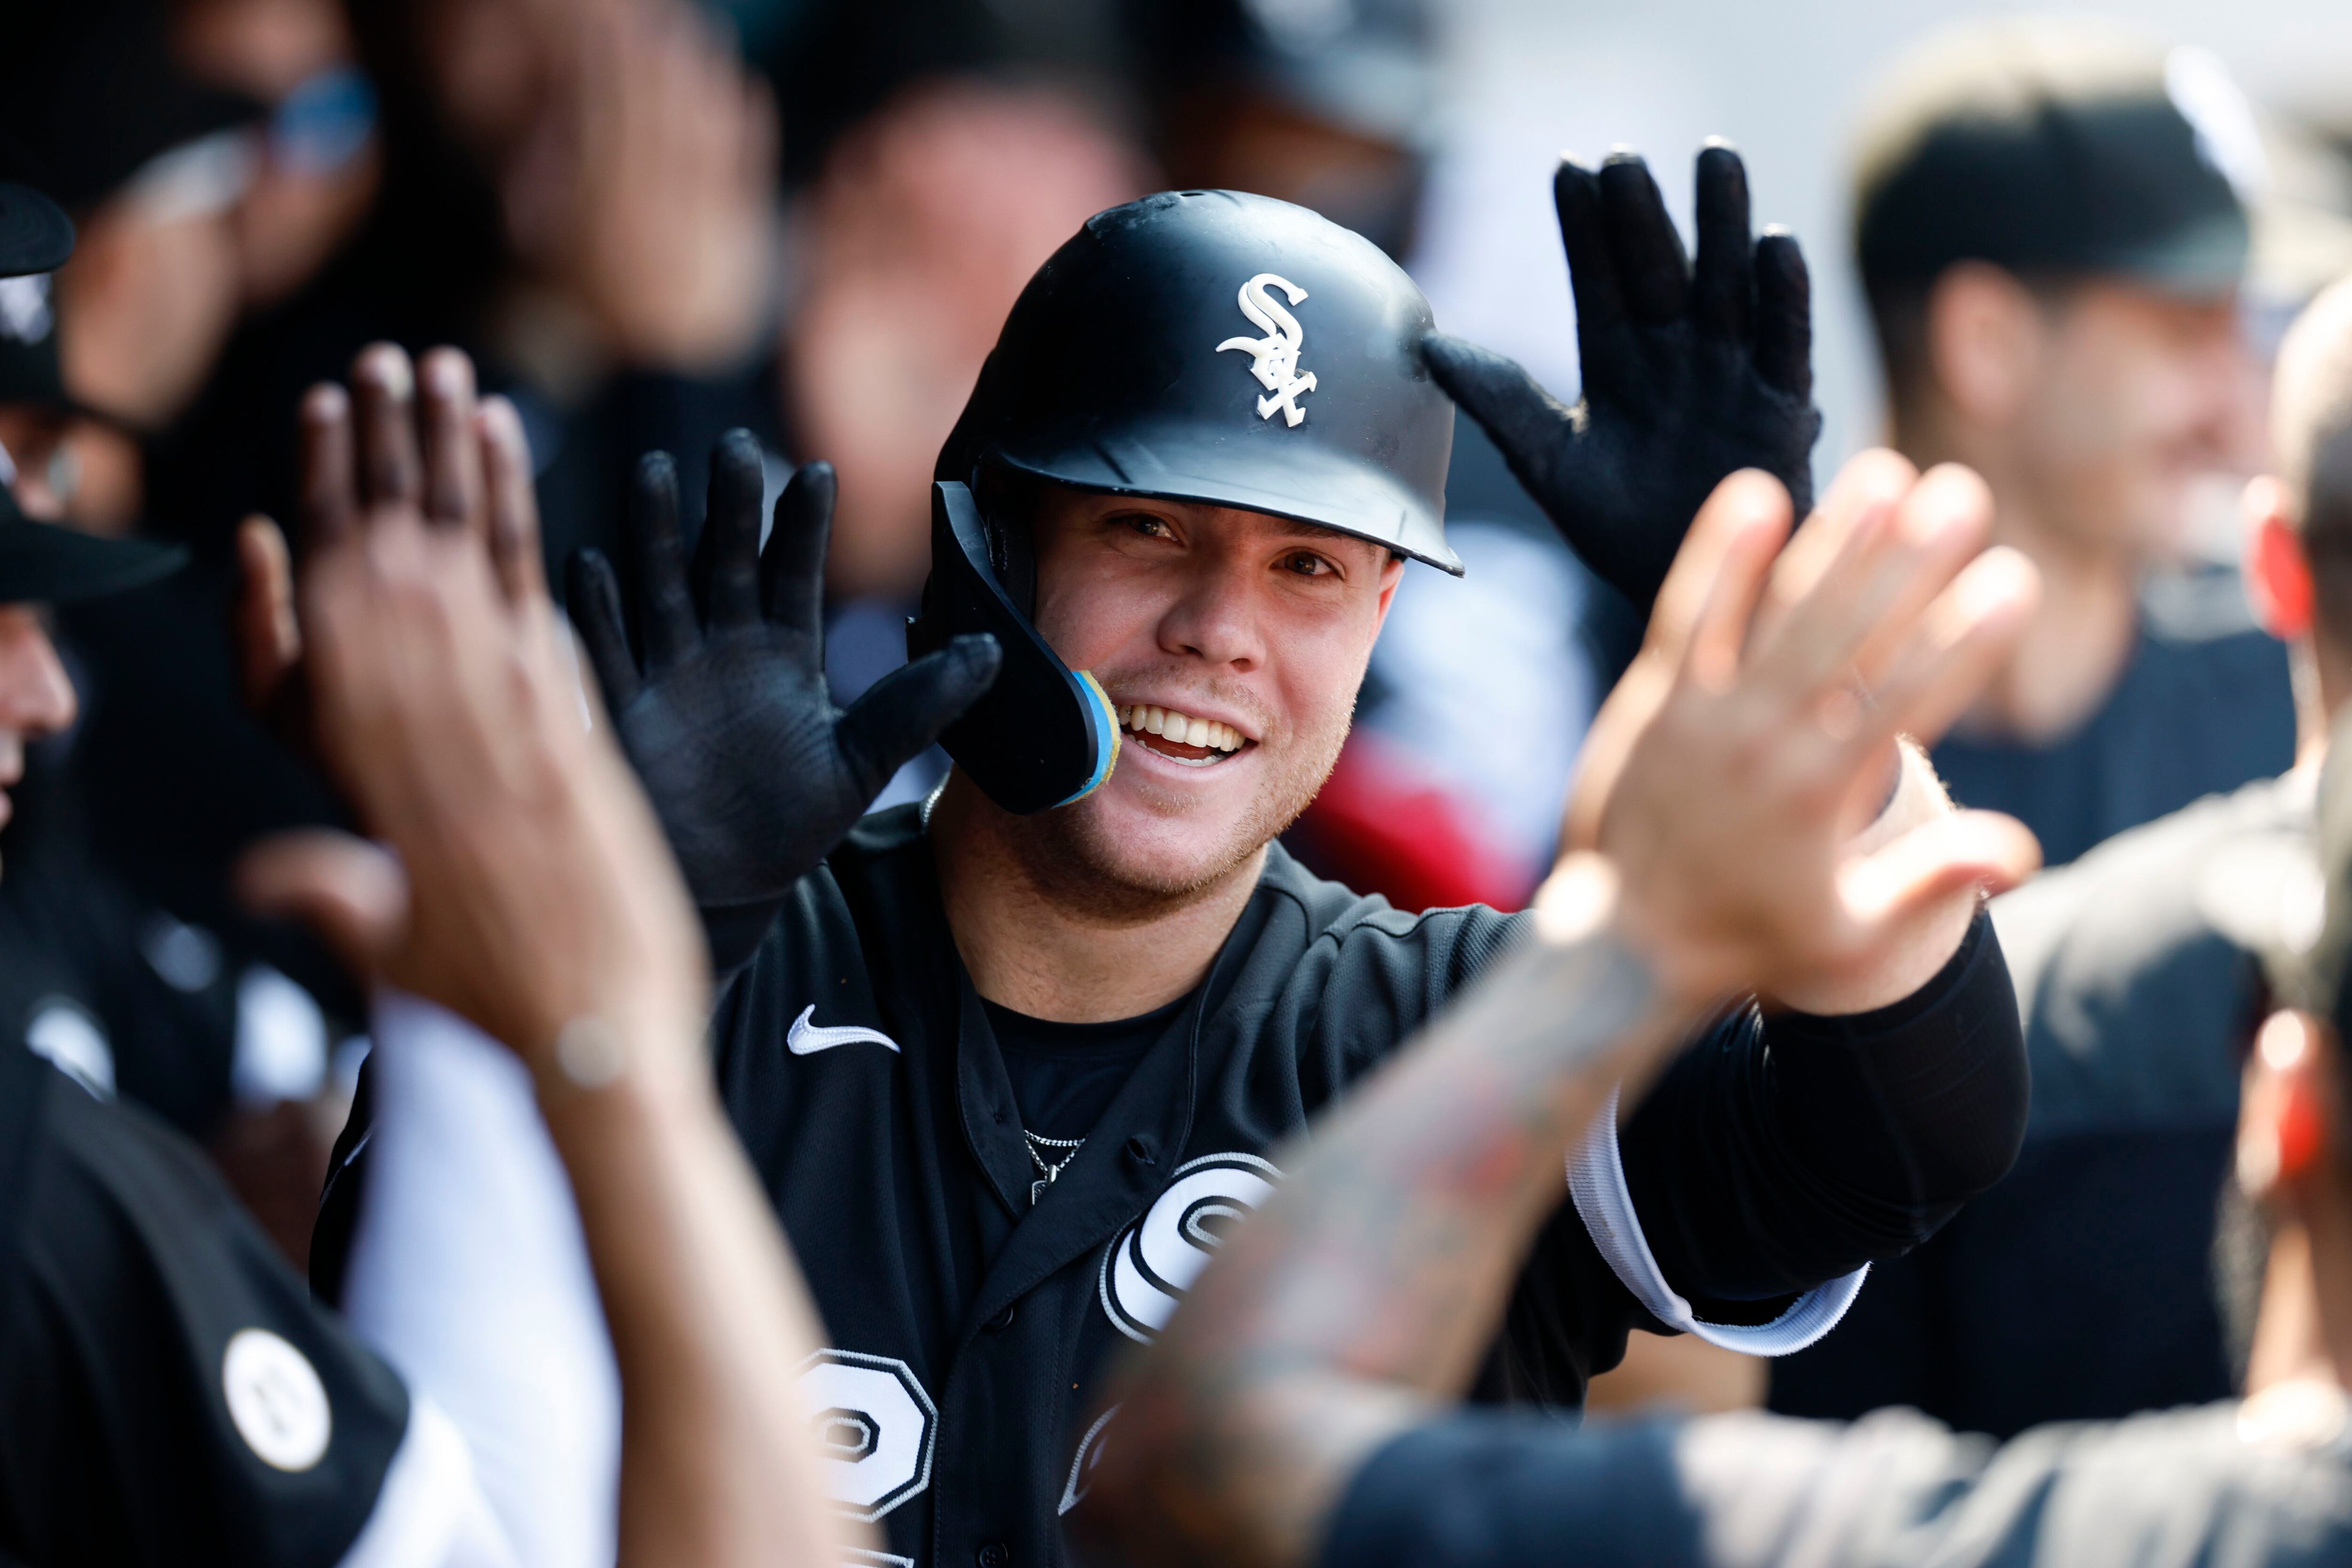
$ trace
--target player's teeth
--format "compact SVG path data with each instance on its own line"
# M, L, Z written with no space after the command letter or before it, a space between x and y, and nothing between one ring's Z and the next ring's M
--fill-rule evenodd
M1245 742L1236 728L1220 721L1197 719L1178 711L1142 704L1136 704L1118 710L1122 727L1140 732L1160 735L1177 742L1228 752L1238 752Z

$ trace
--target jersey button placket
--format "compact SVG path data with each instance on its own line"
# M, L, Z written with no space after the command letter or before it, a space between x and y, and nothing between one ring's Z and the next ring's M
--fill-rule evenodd
M1016 1315L1016 1306L1013 1303L1008 1303L985 1321L984 1326L990 1331L1000 1331L1011 1326Z
M978 1568L1007 1568L1011 1554L1009 1549L1003 1542L992 1541L982 1544L975 1552Z

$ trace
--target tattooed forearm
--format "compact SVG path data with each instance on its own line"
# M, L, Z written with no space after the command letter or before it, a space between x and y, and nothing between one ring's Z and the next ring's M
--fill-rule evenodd
M1690 1022L1689 1010L1663 995L1648 963L1619 937L1603 900L1502 963L1281 1163L1289 1173L1273 1201L1231 1236L1164 1334L1123 1381L1121 1407L1089 1507L1133 1561L1303 1568L1348 1478L1374 1447L1467 1383L1493 1334L1530 1237L1564 1195L1564 1156L1620 1081L1643 1076Z

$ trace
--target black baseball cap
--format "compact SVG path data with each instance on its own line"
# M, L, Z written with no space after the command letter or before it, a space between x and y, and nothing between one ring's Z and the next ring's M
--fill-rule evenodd
M1857 140L1855 249L1866 284L1927 283L1958 260L1984 260L2024 275L2119 274L2187 297L2220 296L2239 285L2250 249L2250 223L2239 185L2259 178L2261 153L2251 112L2214 58L2202 50L2164 47L2121 26L2085 18L2011 17L1963 25L1938 34L1896 66L1865 112Z
M59 267L71 256L75 242L74 226L64 210L44 195L24 184L0 180L0 279L48 273Z

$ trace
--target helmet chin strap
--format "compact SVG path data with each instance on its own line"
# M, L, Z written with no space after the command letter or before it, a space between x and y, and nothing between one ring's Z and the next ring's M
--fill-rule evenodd
M943 647L954 637L978 632L993 636L1003 658L995 684L940 737L943 749L992 801L1011 814L1028 815L1072 803L1093 792L1109 776L1119 751L1120 727L1105 691L1089 673L1068 668L1009 594L994 565L989 528L966 484L941 480L933 485L931 561L919 615L908 624L910 659Z

